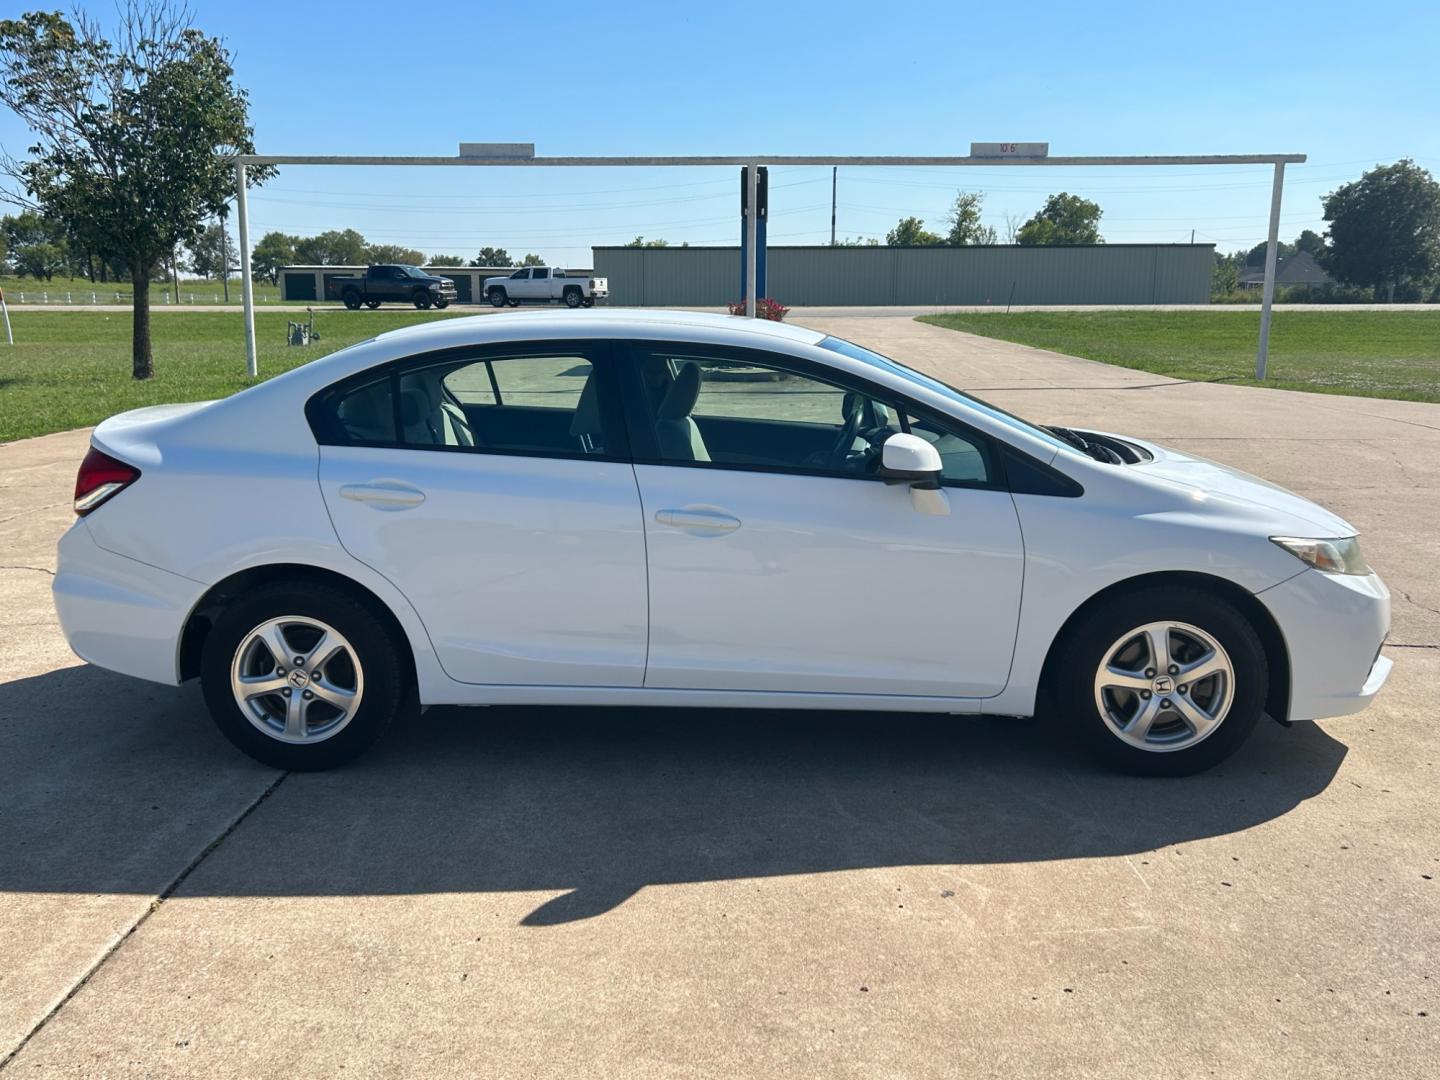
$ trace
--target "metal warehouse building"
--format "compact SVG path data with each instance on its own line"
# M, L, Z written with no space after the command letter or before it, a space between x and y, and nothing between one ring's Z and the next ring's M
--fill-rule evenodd
M768 248L767 294L787 305L914 305L1203 304L1209 302L1214 245L1103 244L1086 246L856 247L804 246ZM595 247L594 274L608 278L611 306L719 306L740 298L739 248L659 248Z

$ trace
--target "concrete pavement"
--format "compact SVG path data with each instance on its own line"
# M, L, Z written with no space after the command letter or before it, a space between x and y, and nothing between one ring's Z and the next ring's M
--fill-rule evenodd
M1434 722L1440 663L1440 406L1185 383L871 314L804 320L882 350L1034 418L1132 432L1239 465L1320 500L1354 521L1396 596L1392 683L1367 713L1287 730L1268 723L1232 763L1188 781L1144 781L1110 776L1068 757L1041 722L874 716L544 709L434 710L349 770L286 777L241 759L213 732L195 688L152 687L79 664L63 646L48 598L55 539L70 521L69 494L86 433L66 433L0 447L0 1052L15 1075L257 1075L916 1076L1430 1076L1440 1047L1440 741Z

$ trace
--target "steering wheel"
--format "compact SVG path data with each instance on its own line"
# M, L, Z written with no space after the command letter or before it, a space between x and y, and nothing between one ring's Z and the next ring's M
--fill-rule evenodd
M857 395L830 453L830 466L838 470L846 465L865 411L865 401Z

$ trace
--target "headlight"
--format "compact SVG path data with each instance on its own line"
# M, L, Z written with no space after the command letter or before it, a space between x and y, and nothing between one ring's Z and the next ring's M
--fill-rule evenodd
M442 286L437 282L433 282L429 284L429 289L434 291L438 291Z
M1271 541L1313 568L1327 573L1361 575L1369 574L1370 570L1361 553L1357 537L1321 539L1272 536Z

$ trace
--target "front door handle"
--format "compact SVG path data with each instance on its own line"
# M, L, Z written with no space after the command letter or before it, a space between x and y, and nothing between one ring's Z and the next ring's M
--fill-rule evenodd
M681 509L660 509L654 515L656 523L701 534L711 534L732 532L740 528L742 522L736 517L718 509L693 507Z
M421 505L425 500L424 492L412 485L392 480L376 480L366 483L341 485L338 492L344 498L371 505L380 510L399 510Z

